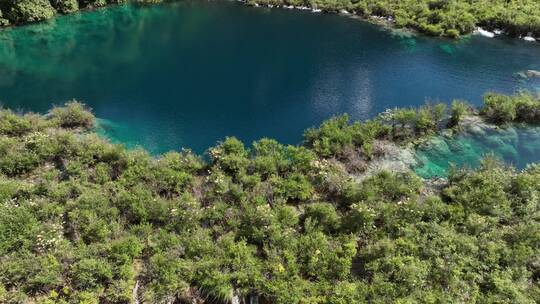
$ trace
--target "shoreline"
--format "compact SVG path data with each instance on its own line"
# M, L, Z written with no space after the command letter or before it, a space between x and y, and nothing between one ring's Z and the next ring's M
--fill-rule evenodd
M272 9L276 8L290 10L309 11L315 14L333 14L349 18L364 21L391 30L395 31L399 30L412 35L421 35L432 38L440 38L454 40L459 40L471 35L476 35L488 38L496 38L502 36L512 39L520 40L531 43L540 43L540 37L535 37L530 33L516 37L508 34L508 30L503 28L485 28L477 24L473 32L451 36L447 34L435 35L430 35L413 27L398 27L395 23L395 19L391 16L367 15L362 14L355 10L335 9L328 10L305 6L261 4L256 1L251 3L249 0L227 0L233 2L246 6L257 8L267 8ZM0 30L35 24L52 20L58 17L79 13L83 13L125 5L134 5L140 7L159 5L165 4L172 1L166 1L158 0L158 2L139 3L135 2L111 3L101 6L90 6L81 8L76 11L69 13L63 13L57 12L53 17L46 19L37 21L17 23L10 23L7 25L1 25Z
M534 42L540 43L540 37L534 37L530 35L530 33L525 36L514 37L507 34L508 30L499 28L488 28L488 30L477 24L475 30L469 33L463 34L456 37L452 37L445 35L433 36L412 27L397 27L395 24L395 19L391 16L367 15L360 14L356 11L349 11L344 9L326 10L305 6L281 5L276 5L268 4L264 5L256 2L250 4L249 0L234 0L239 4L256 8L267 8L272 9L277 8L281 9L305 11L310 11L315 14L333 14L363 21L392 30L400 30L408 32L415 35L421 35L432 38L445 38L453 40L459 40L470 35L476 35L488 38L495 38L500 36L504 36L511 39L515 39L533 43Z

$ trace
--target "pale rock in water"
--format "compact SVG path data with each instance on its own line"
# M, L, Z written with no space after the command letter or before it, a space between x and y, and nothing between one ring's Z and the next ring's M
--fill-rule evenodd
M525 79L532 78L540 77L540 71L538 70L528 70L524 71L521 71L515 74L521 78Z
M494 38L495 37L495 33L485 30L480 27L479 27L473 32L476 34L478 34L482 36L490 38Z
M522 37L523 40L530 42L536 42L536 38L535 38L532 36L532 32L530 32L526 35L528 36Z
M377 144L384 148L384 156L378 159L371 161L366 169L362 174L353 176L358 182L382 170L385 170L393 172L409 172L411 168L416 166L417 162L414 151L411 147L401 147L391 142L378 142Z
M540 71L536 70L527 70L526 73L527 76L530 77L540 77Z

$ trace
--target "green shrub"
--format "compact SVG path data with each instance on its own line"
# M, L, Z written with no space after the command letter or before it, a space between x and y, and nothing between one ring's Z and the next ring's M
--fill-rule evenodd
M421 31L428 35L433 36L441 36L443 33L444 32L442 27L440 25L436 24L432 24L420 23L419 28Z
M30 209L26 206L21 206L15 201L7 201L7 202L0 204L0 255L4 256L4 255L13 251L28 250L34 245L40 225Z
M313 225L324 231L329 232L334 232L339 228L340 224L340 217L332 204L328 203L313 203L306 206L306 210L304 216L307 221L309 221L309 224L306 222L306 226L307 225Z
M29 132L33 129L32 122L28 119L12 112L8 110L2 110L0 113L0 134L3 134L11 136L21 136Z
M110 144L93 134L82 133L80 119L72 119L61 110L46 117L0 112L5 119L0 119L0 303L129 303L135 291L140 301L155 302L226 303L258 295L261 302L278 303L453 303L536 303L538 299L540 224L538 214L540 206L539 166L533 165L519 173L488 157L477 170L453 170L445 183L425 182L413 173L381 172L359 175L346 170L349 154L358 155L368 164L369 145L373 145L373 158L380 144L395 138L397 144L417 139L438 129L447 114L443 106L428 105L418 109L395 110L363 123L336 118L308 132L306 146L285 146L272 139L257 140L250 149L237 139L229 138L209 150L210 159L206 160L186 151L153 157L143 150L130 150ZM507 97L515 112L514 122L533 122L538 120L538 98L528 93ZM463 104L451 107L456 122L471 109ZM487 107L483 115L495 115L499 109L497 104ZM432 4L442 9L452 4L441 2ZM336 142L337 147L320 143ZM76 121L62 126L61 121Z
M308 129L304 134L306 144L314 150L318 154L325 157L335 156L340 153L346 148L352 146L353 142L353 130L349 123L349 118L346 114L341 116L332 118L322 123L318 129Z
M1 9L0 10L0 26L6 26L10 24L10 21L8 19L4 18L4 15Z
M455 29L447 29L445 32L445 34L446 36L451 38L456 39L460 37L460 31Z
M243 143L237 139L233 137L228 137L221 144L216 147L209 150L209 153L215 165L228 172L234 173L235 176L246 170L249 160L247 159L248 153L245 148Z
M75 12L79 10L79 4L77 0L50 0L51 4L58 12L66 14Z
M72 101L67 103L62 107L57 107L53 109L49 112L49 116L52 121L59 126L63 128L76 128L91 129L95 124L95 118L93 114L82 104L76 101Z
M451 115L449 123L450 128L451 127L458 126L464 116L468 115L472 110L472 108L467 102L459 100L455 100L452 102L451 109Z
M53 8L48 0L13 0L8 3L9 10L5 11L7 18L13 23L20 23L40 21L52 18L55 14L55 9Z
M113 275L112 268L105 260L101 259L90 258L86 258L79 261L74 264L70 267L70 276L73 280L73 284L79 289L83 290L87 289L91 290L105 285L111 280Z
M512 97L493 93L485 94L484 101L484 105L481 112L487 119L495 123L499 124L503 124L511 122L515 119L517 114L516 109L515 103L513 102Z

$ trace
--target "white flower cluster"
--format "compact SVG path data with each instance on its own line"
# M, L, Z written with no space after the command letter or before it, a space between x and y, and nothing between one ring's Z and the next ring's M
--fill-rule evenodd
M35 132L28 134L25 138L24 136L24 141L25 145L37 145L48 142L50 139L50 135L46 133L41 132L37 131L39 132Z
M62 240L63 236L63 226L64 222L60 223L51 223L45 227L40 232L36 237L36 246L39 251L44 251L50 248L54 247Z
M5 200L3 204L3 206L9 208L16 208L20 206L20 205L17 199L16 198L12 198L8 200Z
M221 149L218 147L214 147L209 150L209 153L213 160L214 159L219 159L221 157L222 153L222 149Z
M324 159L320 160L318 159L311 162L311 166L319 170L319 174L327 173L328 170L330 166L328 160Z

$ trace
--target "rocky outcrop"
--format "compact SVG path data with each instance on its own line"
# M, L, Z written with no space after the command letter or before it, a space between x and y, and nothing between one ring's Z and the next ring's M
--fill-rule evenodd
M380 156L367 163L365 170L360 174L355 175L356 180L360 181L382 170L394 172L407 172L417 165L417 162L414 150L412 146L402 147L390 141L377 141L373 144L377 147L378 153Z

